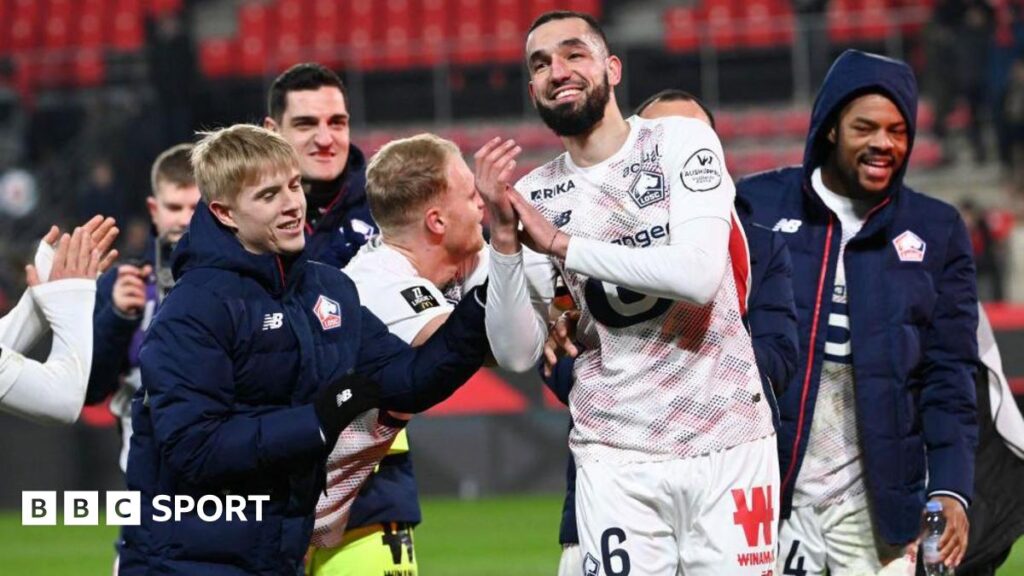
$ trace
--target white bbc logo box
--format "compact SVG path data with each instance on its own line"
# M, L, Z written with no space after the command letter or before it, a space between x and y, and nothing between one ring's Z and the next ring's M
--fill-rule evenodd
M95 491L66 491L63 495L63 525L98 525L100 520L99 509L99 493ZM58 500L56 491L23 491L22 496L22 524L27 526L32 525L58 525ZM105 524L114 526L141 525L141 493L132 491L106 491Z
M153 522L181 521L183 516L195 514L202 522L234 522L263 521L263 505L271 500L269 495L229 495L204 495L197 498L190 495L157 495L152 498ZM62 510L63 525L99 525L101 517L99 491L66 491L63 495L63 507L59 509L57 491L24 491L22 499L22 525L56 525L58 521L58 510ZM106 491L104 524L113 526L141 525L141 493L136 491Z

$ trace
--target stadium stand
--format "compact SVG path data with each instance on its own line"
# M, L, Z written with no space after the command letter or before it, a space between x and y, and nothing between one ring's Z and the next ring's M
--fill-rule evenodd
M793 41L795 23L791 3L787 0L701 0L689 6L669 7L665 13L665 47L675 52L694 52L699 50L705 35L710 45L720 50L757 49L787 46ZM883 42L892 34L897 26L905 33L915 33L919 31L934 0L831 0L826 14L827 28L830 40L837 43Z

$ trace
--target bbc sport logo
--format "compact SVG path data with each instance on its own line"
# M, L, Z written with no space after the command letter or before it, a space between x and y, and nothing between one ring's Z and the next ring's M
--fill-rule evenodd
M263 503L269 501L269 495L228 495L224 496L204 495L197 499L188 495L157 495L152 498L153 522L181 521L182 516L194 512L204 522L231 521L242 522L249 521L244 509L249 501L255 504L251 515L253 521L263 521ZM106 491L104 524L112 526L137 526L141 524L142 502L141 493L136 491ZM63 496L63 525L98 525L100 521L99 491L64 491ZM58 508L56 491L22 491L22 526L56 525Z

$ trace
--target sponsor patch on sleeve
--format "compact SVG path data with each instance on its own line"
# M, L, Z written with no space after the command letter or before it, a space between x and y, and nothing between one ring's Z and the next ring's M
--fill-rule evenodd
M430 309L441 306L437 300L425 286L414 286L401 291L401 294L416 313L420 313Z
M680 175L682 183L686 188L694 192L704 192L712 190L720 186L722 179L722 164L716 153L709 149L703 148L693 153L685 163Z

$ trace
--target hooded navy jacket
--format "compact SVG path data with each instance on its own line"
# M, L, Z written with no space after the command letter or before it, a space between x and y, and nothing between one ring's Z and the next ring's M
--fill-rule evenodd
M366 374L381 384L381 408L417 413L445 399L480 367L487 351L482 308L476 295L466 298L440 330L422 346L415 350L388 332L385 326L359 303L355 285L339 269L297 257L289 263L274 254L255 255L245 251L232 233L218 222L201 202L173 258L177 282L153 321L141 350L142 388L133 401L133 436L127 474L128 489L142 492L141 526L125 527L120 574L299 574L314 522L314 508L325 482L326 447L312 402L322 387L352 372ZM222 496L270 495L257 522L254 502L245 507L246 520L205 522L193 511L177 521L155 522L153 500L156 495Z
M844 105L866 93L879 93L893 101L908 123L908 148L905 163L894 176L884 200L873 209L859 233L848 242L844 255L856 404L867 490L881 538L892 545L908 543L917 537L926 494L943 492L971 500L977 430L973 379L977 358L977 298L970 240L955 208L907 188L903 181L915 134L917 88L913 72L902 62L849 49L833 64L814 103L803 165L755 175L737 182L738 195L751 203L755 223L784 232L793 262L793 285L799 323L801 365L794 379L779 399L781 418L779 446L782 481L782 517L788 517L811 426L821 371L841 236L840 223L812 189L809 177L826 160L830 147L825 137ZM896 244L916 235L922 242L923 259L901 258Z

